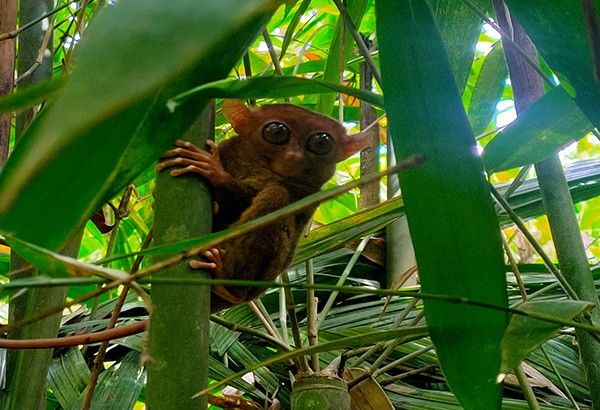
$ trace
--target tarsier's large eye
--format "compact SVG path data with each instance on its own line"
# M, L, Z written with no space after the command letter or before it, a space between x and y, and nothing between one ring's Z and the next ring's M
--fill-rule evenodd
M289 142L291 133L288 127L284 124L280 122L270 122L263 127L262 132L263 139L272 144L277 145L283 145Z
M306 144L306 149L311 152L318 155L323 155L327 154L332 150L334 143L332 136L330 134L322 132L312 135L307 139Z

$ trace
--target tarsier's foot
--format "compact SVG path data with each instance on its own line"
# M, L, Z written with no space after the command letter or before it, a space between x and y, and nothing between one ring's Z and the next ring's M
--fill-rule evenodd
M212 248L206 251L201 254L202 259L191 260L188 265L194 269L203 269L211 272L211 276L216 279L220 278L224 278L223 273L223 264L221 259L224 254L224 251L216 248ZM239 296L234 294L223 285L212 286L212 293L233 305L240 304L246 302L246 298L241 295Z
M203 269L211 272L211 276L216 279L223 278L223 262L221 258L225 253L222 249L212 248L201 253L202 259L195 259L190 261L190 267L193 269ZM234 305L246 302L246 299L242 296L233 295L224 285L217 285L212 287L212 293L218 296L222 299Z
M214 141L206 141L210 152L206 151L187 141L177 139L175 148L165 152L156 168L158 172L171 167L170 175L174 177L189 174L196 174L202 176L213 186L224 185L231 177L225 170L221 164L219 155L218 146Z
M224 251L216 248L211 248L201 254L202 259L194 259L189 262L189 266L193 269L200 269L210 271L213 278L221 278L223 270L223 263L221 257Z

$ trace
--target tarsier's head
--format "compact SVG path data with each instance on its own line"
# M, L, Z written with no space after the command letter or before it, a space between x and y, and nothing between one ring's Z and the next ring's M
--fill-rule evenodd
M294 180L319 187L334 175L335 164L364 149L369 139L367 133L348 135L345 128L338 122L327 116L290 104L274 104L251 108L236 100L224 100L223 113L237 134L253 145L258 158L273 172L285 179Z

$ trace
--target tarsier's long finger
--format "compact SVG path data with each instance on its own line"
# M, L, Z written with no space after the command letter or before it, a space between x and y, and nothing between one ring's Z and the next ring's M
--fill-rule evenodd
M211 168L211 165L204 161L200 160L196 160L178 157L174 159L166 160L162 161L157 164L156 169L159 172L165 169L169 168L178 167L182 168L190 166L193 166L199 169L206 170Z
M204 150L198 147L192 143L184 140L178 139L175 143L176 146L179 147L188 149L192 151L199 152L204 152Z
M169 172L171 176L175 177L187 174L196 174L201 176L207 178L211 175L212 171L196 165L190 165L183 168L176 168Z
M189 265L192 269L197 269L208 270L212 271L212 270L216 269L217 265L216 264L212 262L208 262L201 260L190 260Z
M202 254L205 259L213 262L218 264L222 264L222 261L221 256L224 252L224 251L217 248L210 248L212 249L206 251Z
M178 147L167 151L161 156L161 159L176 157L183 157L193 159L208 159L212 158L211 154L205 151L196 151Z

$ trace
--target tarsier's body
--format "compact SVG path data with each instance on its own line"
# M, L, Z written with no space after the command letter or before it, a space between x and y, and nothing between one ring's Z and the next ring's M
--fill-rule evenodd
M252 220L281 208L318 191L325 182L333 176L336 163L359 151L368 139L363 135L347 136L344 127L333 119L290 104L265 105L259 108L250 108L238 101L226 100L222 110L238 135L218 144L209 143L210 153L184 141L177 141L177 148L166 152L158 169L175 168L170 172L174 176L193 173L203 176L211 187L216 205L213 219L214 231ZM213 277L252 280L272 280L287 268L292 258L297 242L315 209L311 208L283 218L271 224L224 243L204 254L203 260L191 261L191 267L212 271ZM264 291L259 288L213 286L210 310L215 311L253 299Z

